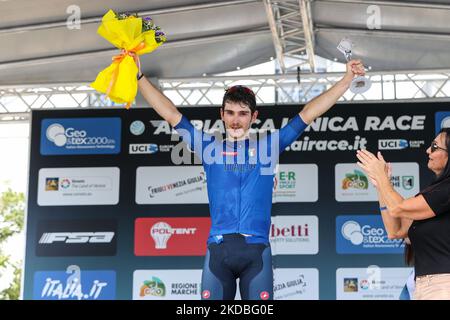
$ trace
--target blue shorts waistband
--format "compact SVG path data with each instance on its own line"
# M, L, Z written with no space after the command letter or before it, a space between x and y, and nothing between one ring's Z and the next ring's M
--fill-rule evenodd
M265 237L260 236L256 235L245 235L238 233L230 233L232 234L216 235L210 235L207 241L207 244L215 243L219 244L223 242L223 241L241 239L245 239L246 243L251 244L270 244L269 240Z

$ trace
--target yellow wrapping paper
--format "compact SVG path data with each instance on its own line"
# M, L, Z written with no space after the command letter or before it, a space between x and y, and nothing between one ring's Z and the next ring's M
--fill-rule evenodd
M125 103L128 109L136 97L137 91L137 78L138 68L133 58L134 54L138 56L154 51L162 42L158 43L155 39L155 31L153 30L142 32L142 18L130 17L126 19L122 20L117 19L115 14L111 9L102 17L102 22L97 31L97 33L118 48L122 50L120 54L114 57L111 65L99 73L91 86L98 91L105 94L113 101L119 103Z

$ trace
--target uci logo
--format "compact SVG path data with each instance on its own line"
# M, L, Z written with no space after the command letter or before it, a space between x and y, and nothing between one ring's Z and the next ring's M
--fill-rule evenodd
M407 148L409 145L407 140L401 139L383 139L378 141L378 149L381 150L399 150Z
M157 144L130 144L129 147L129 153L132 154L152 154L157 153L159 149Z

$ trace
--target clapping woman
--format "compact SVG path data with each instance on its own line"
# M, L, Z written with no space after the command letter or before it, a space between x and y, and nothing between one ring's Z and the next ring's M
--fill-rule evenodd
M363 169L373 182L378 192L381 214L390 239L403 239L409 236L414 257L414 263L416 279L416 285L414 299L419 300L450 299L450 167L448 159L448 151L450 147L450 128L445 128L440 131L427 150L428 158L428 167L435 175L434 182L414 197L405 199L396 191L391 184L388 172L388 166L379 151L377 156L366 150L357 150L358 165Z

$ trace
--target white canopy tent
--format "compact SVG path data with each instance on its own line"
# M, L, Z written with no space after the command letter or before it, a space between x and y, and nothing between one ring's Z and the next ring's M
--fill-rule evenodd
M114 47L95 33L102 15L110 8L116 11L136 11L143 15L150 15L166 32L168 41L158 51L142 59L145 72L157 78L184 77L196 77L205 74L211 75L258 64L276 56L273 34L269 23L267 5L278 6L279 17L275 17L275 26L282 35L278 39L282 46L290 46L287 32L295 30L295 15L283 16L287 8L300 4L305 0L271 1L241 0L215 1L174 0L93 1L81 0L1 0L0 5L1 18L0 23L0 85L12 85L80 82L91 82L99 70L108 65L111 56L117 52ZM441 69L450 67L450 1L369 1L347 0L316 0L306 2L310 8L309 15L303 16L310 23L312 32L310 38L312 45L309 52L328 59L337 59L343 63L343 57L336 49L339 40L347 35L355 42L355 56L364 58L365 62L375 70L398 70ZM73 15L78 9L81 16L79 29L73 28ZM369 29L376 19L375 14L379 14L379 29ZM300 33L303 25L298 26Z

